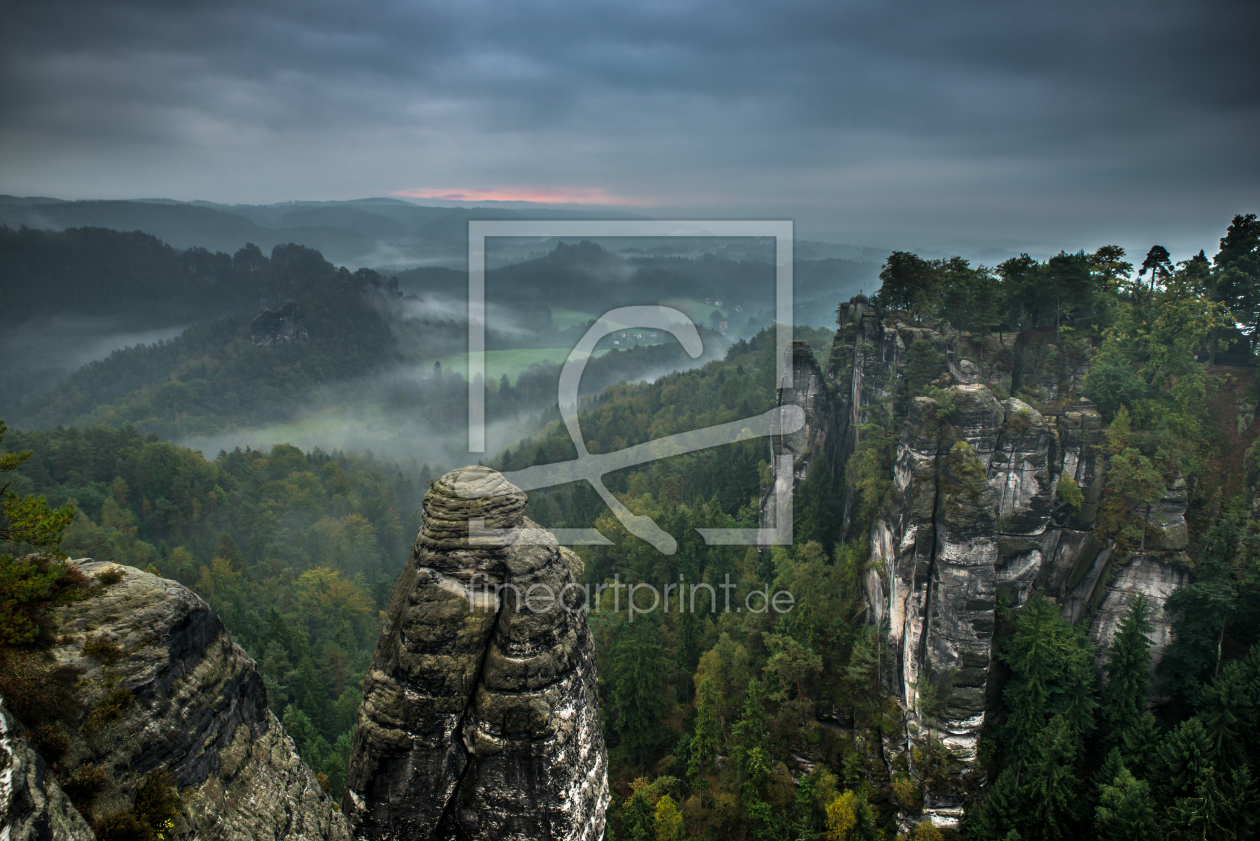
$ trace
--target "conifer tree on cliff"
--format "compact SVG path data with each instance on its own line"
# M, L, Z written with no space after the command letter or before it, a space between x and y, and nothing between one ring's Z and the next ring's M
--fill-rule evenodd
M23 644L34 640L38 633L37 613L40 605L50 599L70 569L58 561L57 550L66 529L75 516L75 507L69 504L52 510L43 496L20 495L12 490L12 479L7 478L0 490L4 508L0 516L0 545L10 544L17 553L24 546L34 548L38 554L26 558L0 551L0 644ZM0 455L0 473L9 474L34 455L30 450ZM4 422L0 420L0 445L8 428Z
M1235 216L1225 235L1220 241L1220 250L1213 260L1216 273L1215 288L1218 299L1228 307L1249 338L1254 353L1260 328L1260 223L1255 214Z

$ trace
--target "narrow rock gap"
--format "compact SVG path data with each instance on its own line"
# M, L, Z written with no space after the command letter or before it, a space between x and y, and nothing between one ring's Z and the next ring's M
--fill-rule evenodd
M932 612L935 601L935 589L933 583L933 574L935 570L940 541L937 534L937 518L941 494L941 455L938 441L934 458L935 478L931 524L932 544L928 567L925 577L926 581L924 607L920 635L917 646L916 658L921 665L921 669L926 666L926 650ZM912 687L908 687L914 694L916 708L917 706L917 691ZM921 670L919 680L923 677Z
M489 651L494 642L495 633L502 617L506 598L495 596L499 600L494 617L465 701L465 707L456 723L452 735L453 740L465 754L465 764L435 826L435 832L447 826L454 828L463 839L468 837L454 814L468 773L476 765L476 756L468 750L463 735L464 726L474 708L477 690L480 685ZM504 584L509 583L509 575L505 566L504 577Z

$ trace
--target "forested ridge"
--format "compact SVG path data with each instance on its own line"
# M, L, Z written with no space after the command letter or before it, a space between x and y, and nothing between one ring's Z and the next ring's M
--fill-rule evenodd
M981 759L991 786L971 792L960 834L979 839L1254 837L1260 800L1249 758L1260 746L1260 656L1253 652L1260 619L1260 525L1249 506L1260 472L1260 447L1230 451L1256 436L1234 432L1234 401L1257 402L1254 374L1204 364L1227 346L1251 356L1260 236L1254 217L1237 217L1212 261L1202 254L1175 266L1159 246L1135 269L1115 246L1039 262L1023 256L989 271L961 260L929 261L902 252L889 258L875 307L928 327L949 321L1008 372L1009 390L1048 412L1077 396L1067 391L1050 403L1036 380L1058 364L1089 366L1082 393L1098 403L1109 423L1103 444L1109 468L1098 528L1100 541L1114 541L1116 564L1142 549L1150 507L1178 475L1191 484L1189 561L1195 577L1167 606L1179 619L1157 679L1161 702L1151 709L1149 606L1135 599L1110 648L1100 652L1051 600L1035 594L1019 612L1000 607L997 656L1001 689ZM796 546L765 551L704 545L691 528L755 523L753 498L770 480L764 448L727 447L625 471L607 479L634 513L651 515L681 538L678 553L666 557L622 530L580 487L531 495L531 503L548 525L598 525L621 538L614 547L582 548L591 581L737 581L736 606L767 584L797 597L793 612L639 615L604 611L594 618L616 796L609 820L613 837L878 838L896 835L895 814L912 824L925 790L939 787L958 773L958 760L931 728L931 712L944 687L919 686L928 729L909 734L917 778L878 747L904 737L901 711L885 692L881 664L892 660L880 630L867 624L861 582L870 560L867 535L874 512L887 503L900 417L869 426L835 486L812 475L797 491ZM581 419L588 447L613 449L696 425L744 416L773 402L741 378L771 354L766 335L727 354L737 369L716 367L608 392ZM903 413L915 395L933 395L946 425L952 397L937 385L938 358L926 341L911 345L896 404ZM565 453L566 433L557 429L502 455L494 464L509 470ZM847 487L858 515L843 534L839 511ZM910 836L929 839L954 832L919 822ZM1060 493L1073 505L1070 483Z
M998 661L1003 674L981 757L989 785L970 793L960 836L979 839L1254 838L1260 823L1260 651L1260 524L1253 501L1260 474L1260 445L1233 450L1256 435L1234 429L1233 398L1259 402L1252 370L1211 366L1212 354L1251 352L1260 319L1260 228L1252 215L1231 224L1216 255L1175 263L1157 246L1135 268L1120 249L1007 261L991 271L959 260L928 261L900 251L889 258L874 306L884 315L930 326L947 321L1008 370L1010 393L1048 411L1057 407L1033 386L1047 360L1081 360L1089 369L1080 393L1098 404L1107 422L1104 445L1109 466L1098 528L1118 557L1142 551L1151 504L1175 476L1188 485L1191 581L1168 604L1179 616L1162 668L1151 676L1148 606L1135 600L1108 650L1098 651L1045 595L999 610ZM816 839L939 838L955 832L915 822L926 790L955 776L959 760L929 726L909 735L885 686L889 652L883 629L870 625L861 581L870 569L869 524L888 499L903 413L914 396L933 395L947 426L950 398L930 346L910 345L894 416L870 425L834 484L813 472L796 494L796 545L769 549L706 546L694 527L752 527L770 476L765 442L744 442L620 472L607 483L634 512L652 516L680 542L670 557L626 533L587 487L568 487L530 494L530 515L547 527L598 525L616 545L581 548L588 581L735 582L732 605L758 605L754 591L791 591L793 611L673 612L592 614L613 788L608 837L623 839L701 838ZM371 655L385 598L418 526L419 501L431 475L425 468L343 453L302 452L292 447L222 453L213 460L130 428L9 432L2 446L36 453L14 470L11 491L77 507L62 550L156 570L191 586L219 610L233 635L261 665L272 703L312 767L339 786L360 679ZM582 432L592 453L762 412L774 405L774 336L768 330L699 369L610 388L582 409ZM494 457L491 465L505 471L573 457L567 432L555 423ZM837 352L826 335L800 331L825 371ZM899 739L908 739L918 778L885 753ZM842 529L845 494L854 501L851 527ZM1147 704L1153 680L1163 687L1159 705ZM22 645L8 645L4 657L28 656Z

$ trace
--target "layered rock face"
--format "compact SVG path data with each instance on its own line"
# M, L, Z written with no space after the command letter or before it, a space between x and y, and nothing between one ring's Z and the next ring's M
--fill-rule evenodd
M580 560L524 515L525 495L488 468L469 467L445 475L424 498L425 522L406 567L396 585L372 667L366 679L349 769L344 807L356 838L368 839L596 839L602 837L608 795L607 762L598 714L593 643L582 608Z
M808 393L782 392L780 401L806 406L815 427L833 425L826 450L810 439L786 441L796 459L798 480L824 463L833 471L854 451L862 423L901 416L892 489L870 532L872 562L865 583L871 619L886 628L898 663L888 686L904 703L908 727L919 729L919 690L929 682L944 690L943 711L934 717L941 736L969 764L987 714L1000 700L989 677L994 657L995 612L999 598L1018 609L1035 589L1056 600L1069 620L1083 624L1102 652L1132 599L1141 593L1152 607L1154 661L1157 665L1170 639L1173 618L1163 611L1168 597L1188 580L1185 482L1177 480L1149 519L1145 553L1113 559L1112 546L1093 535L1105 478L1106 456L1102 449L1102 418L1092 405L1066 398L1088 370L1078 361L1070 363L1051 346L1015 348L1017 337L1007 337L1006 352L982 360L948 325L937 331L876 319L863 297L840 307L840 322L826 374L825 407ZM948 387L940 401L920 396L897 412L897 385L904 372L907 348L917 337L927 340L940 355L937 385ZM951 825L961 816L962 793L928 792L924 812L938 824ZM1013 376L1057 408L1045 415L1015 397L1001 401L988 386L1010 387ZM1056 493L1062 477L1074 479L1084 497L1078 511L1069 508ZM846 526L851 513L851 493L846 495ZM799 369L807 367L793 357L785 361Z
M771 445L775 465L784 456L792 456L792 470L789 475L776 472L776 480L760 501L760 517L763 528L779 527L775 502L785 494L790 494L795 486L805 479L814 464L833 477L840 461L836 455L838 437L836 419L833 410L834 398L832 380L826 378L806 343L795 341L788 348L785 363L792 371L792 388L780 387L778 394L778 405L797 405L804 409L806 422L798 431L784 435L771 436Z
M0 834L6 841L36 841L40 839L64 839L68 841L92 841L95 837L87 823L71 803L42 759L25 738L22 727L10 714L0 698L0 817L2 830Z
M305 342L309 340L307 328L299 318L297 304L292 300L288 300L274 310L266 308L251 321L251 338L254 345L262 346L295 342Z
M90 810L98 816L131 809L140 784L156 770L169 770L181 798L181 813L165 837L223 841L349 839L347 823L299 757L292 741L268 709L263 682L252 660L232 641L215 612L195 594L178 583L125 566L82 559L72 563L88 577L111 571L122 577L98 595L51 611L56 644L50 652L57 664L83 670L73 700L81 712L66 755L60 761L63 767L99 766L107 772L105 785L91 798ZM47 791L45 809L53 816L60 807L55 792ZM72 818L64 823L68 832L36 837L76 837ZM28 778L39 770L28 764Z

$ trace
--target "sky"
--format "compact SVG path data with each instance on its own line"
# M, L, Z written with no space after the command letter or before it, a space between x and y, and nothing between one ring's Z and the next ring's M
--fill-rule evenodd
M244 204L389 196L471 201L512 200L631 210L659 218L792 218L801 234L1063 243L1072 249L1125 240L1213 250L1233 214L1260 211L1260 2L1203 0L992 2L920 0L749 3L744 0L543 0L349 3L323 0L0 0L0 194L74 199L159 197Z

